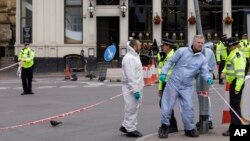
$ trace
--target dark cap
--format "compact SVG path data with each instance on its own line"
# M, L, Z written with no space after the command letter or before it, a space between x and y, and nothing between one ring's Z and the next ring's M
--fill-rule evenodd
M227 34L224 34L220 36L220 39L226 39L227 38Z
M225 43L226 46L229 47L234 46L239 44L239 43L238 39L234 37L231 37L227 39Z
M30 44L28 42L24 42L24 46L26 46Z
M165 44L166 45L174 46L175 44L175 42L173 40L169 39L162 39L162 45L161 46Z
M247 36L247 33L245 33L241 36Z

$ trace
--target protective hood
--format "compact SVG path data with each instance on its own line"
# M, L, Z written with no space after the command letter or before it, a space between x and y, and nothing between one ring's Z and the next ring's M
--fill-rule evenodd
M127 45L127 52L131 53L133 55L138 56L139 55L129 44L130 42L128 40Z
M201 51L200 52L194 53L192 48L193 42L192 40L189 44L188 49L190 51L193 53L195 54L193 55L197 55L200 54L204 51L204 46L203 46Z

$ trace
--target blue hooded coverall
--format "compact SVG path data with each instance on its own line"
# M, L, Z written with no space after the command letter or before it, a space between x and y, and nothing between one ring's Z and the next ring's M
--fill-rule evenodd
M199 71L201 74L202 78L206 80L211 77L209 73L207 60L204 55L200 52L194 53L191 45L188 47L179 48L174 55L162 68L162 73L165 74L172 68L172 74L166 77L170 77L165 87L162 98L161 119L161 123L169 126L170 124L169 119L171 118L172 110L178 97L180 104L180 110L185 130L191 130L195 128L194 121L193 95L194 94L193 85L192 81Z
M212 50L211 48L214 46L212 42L207 42L209 43L204 44L204 48L202 53L204 54L207 60L208 64L208 69L210 73L211 79L213 76L213 71L216 65L216 60L215 55ZM211 102L209 99L208 115L209 113L209 121L212 121L212 115L211 106ZM201 79L197 78L199 79L196 79L196 90L198 91L200 90L202 86L200 84Z

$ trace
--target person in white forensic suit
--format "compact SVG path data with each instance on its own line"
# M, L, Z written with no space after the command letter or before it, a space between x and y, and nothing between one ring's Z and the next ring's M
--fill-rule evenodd
M123 81L122 91L123 93L125 106L124 109L125 114L124 115L124 120L120 129L121 132L126 133L126 136L131 137L140 137L143 135L136 129L137 123L137 119L138 111L142 101L142 96L144 84L143 73L143 69L139 53L141 48L141 44L139 40L134 39L127 43L127 53L124 57L122 61L122 68L123 74L122 83Z

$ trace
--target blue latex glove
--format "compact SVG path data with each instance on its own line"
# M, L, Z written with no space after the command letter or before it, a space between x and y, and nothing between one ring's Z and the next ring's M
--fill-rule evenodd
M208 78L207 81L207 83L209 86L213 84L213 79L212 78Z
M135 92L134 95L135 99L138 100L139 100L141 96L140 92Z
M159 79L161 82L165 82L167 77L166 74L161 73Z

